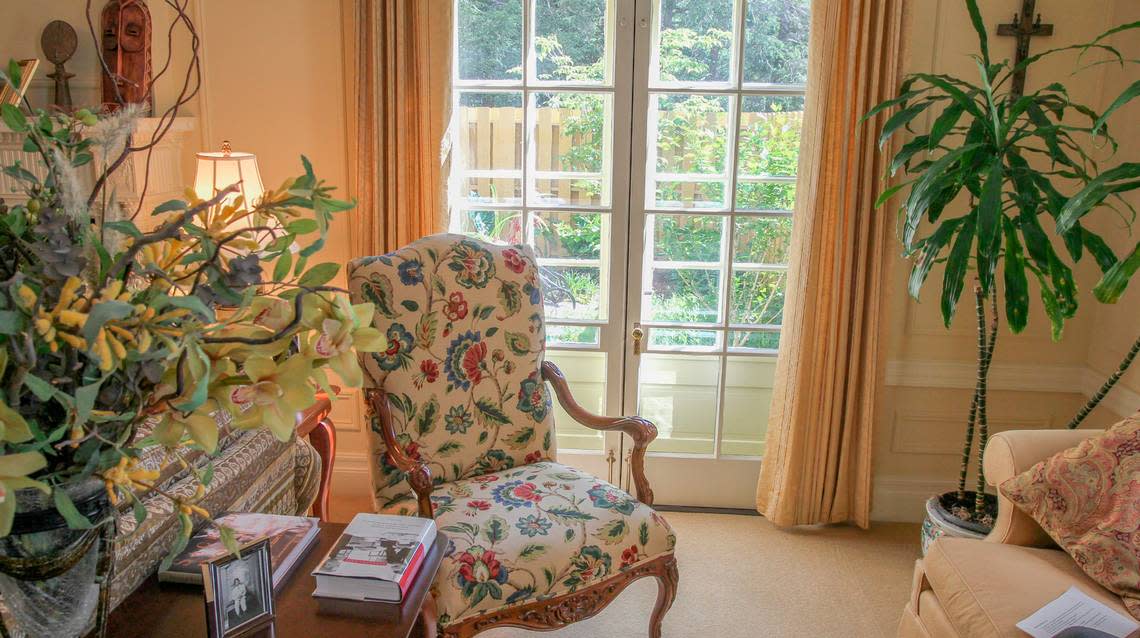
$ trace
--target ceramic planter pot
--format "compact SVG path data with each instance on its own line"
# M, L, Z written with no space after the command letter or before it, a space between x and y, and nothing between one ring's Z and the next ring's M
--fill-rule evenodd
M948 506L956 499L956 492L950 492L931 497L925 504L926 516L921 527L921 548L924 556L930 544L939 537L944 536L979 539L984 538L992 529L992 525L986 525L976 522L964 520L954 515ZM996 512L996 497L990 494L984 496L987 508ZM975 492L967 492L967 499L971 501L975 498Z

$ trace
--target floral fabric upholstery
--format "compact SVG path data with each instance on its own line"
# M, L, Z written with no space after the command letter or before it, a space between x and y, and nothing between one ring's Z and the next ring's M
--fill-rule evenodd
M435 482L448 483L550 458L553 453L551 397L539 370L544 357L545 333L537 266L532 250L524 246L497 246L456 235L430 235L390 254L356 260L349 264L349 284L354 302L372 302L376 308L374 326L389 338L387 351L361 355L366 387L382 388L388 393L398 441L409 455L428 462ZM388 464L378 432L370 436L375 504L380 511L415 512L414 501L403 473Z
M462 480L438 487L432 497L437 525L449 537L449 546L435 583L441 624L445 626L486 612L563 595L598 582L641 563L673 551L676 538L666 520L622 490L581 471L553 462L545 461Z
M999 490L1039 523L1093 580L1123 598L1124 605L1134 617L1140 619L1140 411L1104 432L1035 465L1025 472L1002 483Z

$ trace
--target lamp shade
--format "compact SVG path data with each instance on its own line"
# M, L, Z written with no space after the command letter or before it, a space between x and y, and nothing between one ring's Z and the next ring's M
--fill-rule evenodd
M201 152L196 154L197 160L195 191L200 198L207 199L214 197L218 192L236 184L239 192L228 196L220 202L224 205L232 203L239 195L243 196L247 205L252 205L260 199L264 191L255 155L250 153L232 152L228 142L224 142L222 152Z

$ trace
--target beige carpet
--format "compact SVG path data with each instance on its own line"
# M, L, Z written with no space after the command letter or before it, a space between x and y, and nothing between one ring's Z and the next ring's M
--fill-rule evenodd
M677 599L665 620L663 634L670 638L710 637L725 638L794 637L802 636L871 638L895 636L895 628L910 589L913 564L919 553L917 525L877 524L867 533L844 525L785 531L777 529L761 517L686 513L666 513L678 536L679 588ZM656 580L635 582L599 616L547 635L563 638L619 638L648 636L647 619L657 594ZM538 638L543 635L509 628L482 633L479 638Z
M786 637L865 638L892 637L909 592L914 561L919 556L918 525L878 523L869 532L846 526L813 527L788 531L780 530L761 517L717 514L665 513L678 535L679 594L663 625L665 638L735 638ZM628 587L602 614L557 632L540 633L511 629L495 630L480 634L480 638L631 638L648 636L648 618L657 594L657 582L644 579ZM348 520L354 510L368 505L343 499L333 503L334 520Z

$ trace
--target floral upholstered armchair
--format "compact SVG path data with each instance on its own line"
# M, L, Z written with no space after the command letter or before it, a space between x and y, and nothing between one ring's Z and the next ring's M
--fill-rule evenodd
M644 452L657 433L651 422L635 417L617 418L590 414L574 400L559 369L544 359L544 318L537 264L529 247L488 245L460 235L429 236L390 254L356 260L349 267L349 283L355 300L375 303L374 325L388 336L388 349L362 357L371 426L372 476L376 511L433 517L450 543L435 586L440 636L467 637L500 625L550 630L597 614L633 580L651 576L659 579L659 595L649 620L651 637L660 637L661 622L676 594L675 536L666 521L651 508L652 494L644 474ZM635 441L632 468L638 499L611 484L555 461L553 412L548 382L566 411L576 420L593 429L622 431Z

